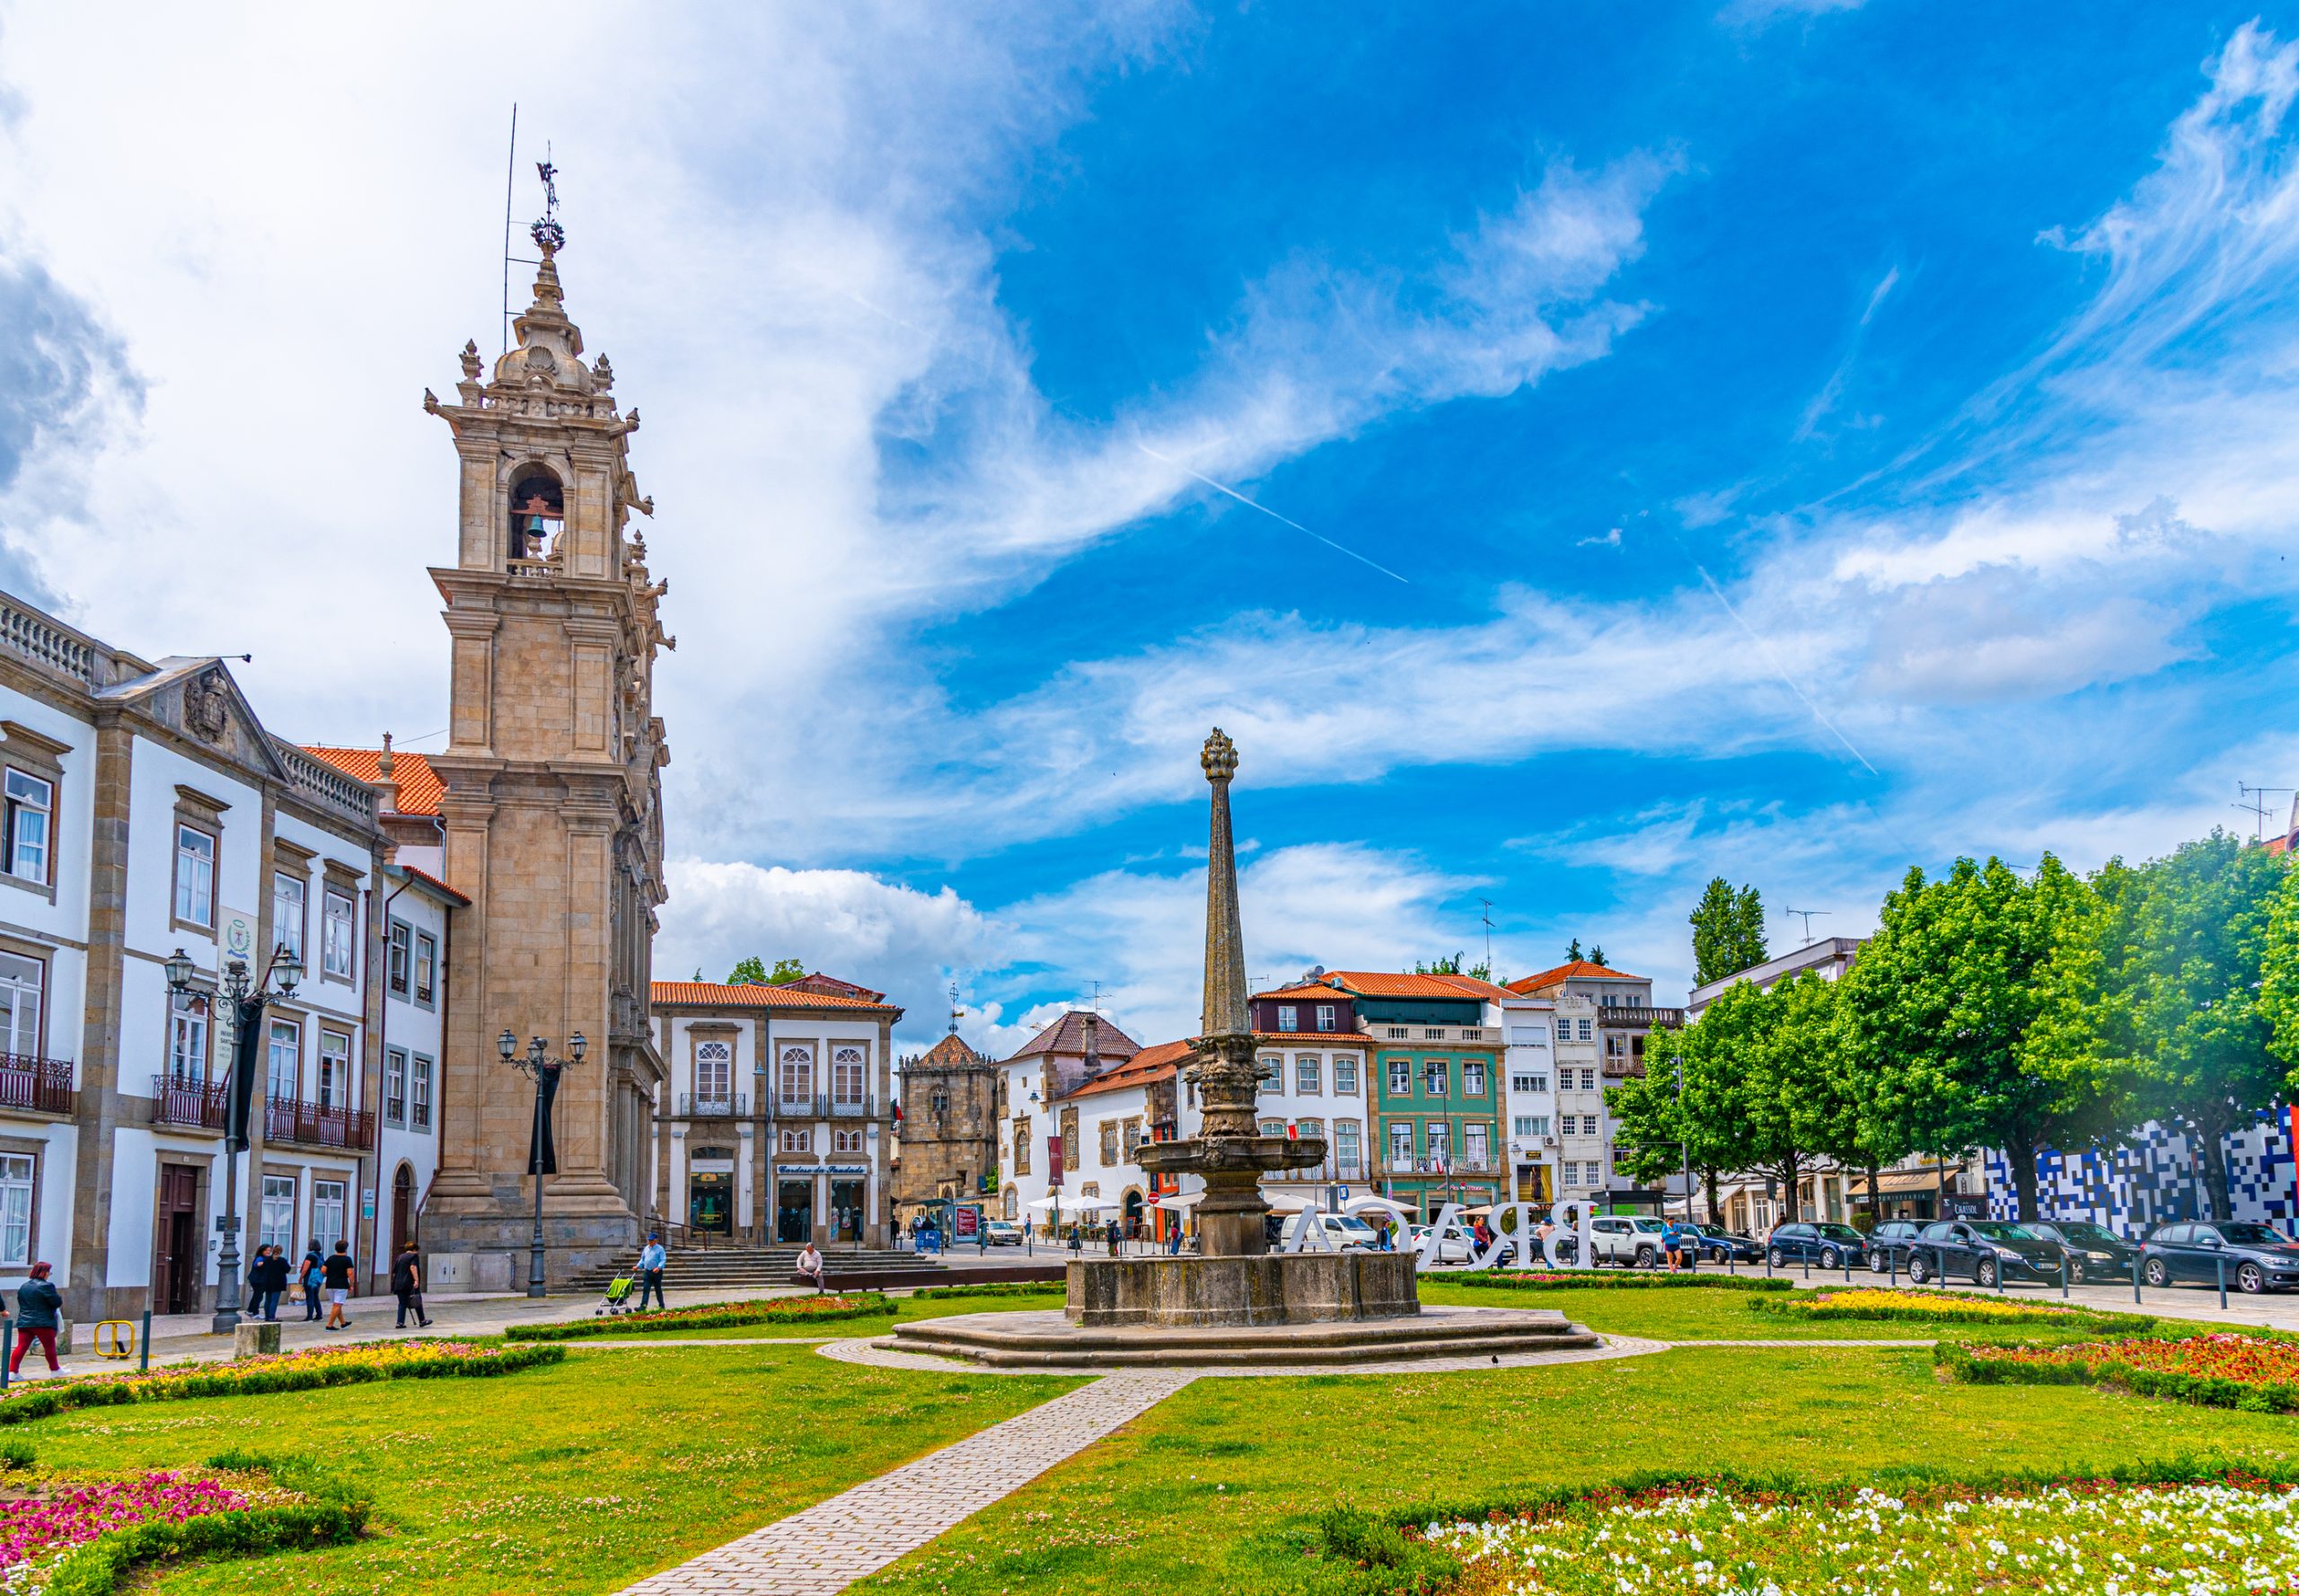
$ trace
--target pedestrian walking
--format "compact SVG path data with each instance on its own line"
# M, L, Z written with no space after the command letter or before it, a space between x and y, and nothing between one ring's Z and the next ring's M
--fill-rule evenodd
M243 1312L251 1316L260 1312L261 1286L260 1283L269 1251L269 1245L259 1245L249 1257L245 1280L247 1290L247 1301Z
M263 1249L265 1255L255 1269L258 1306L262 1318L267 1322L276 1322L277 1307L288 1283L289 1270L282 1247L271 1246Z
M666 1309L667 1304L663 1293L664 1273L666 1260L666 1250L658 1233L651 1233L639 1257L639 1266L641 1286L639 1311L646 1310L650 1291L656 1309Z
M310 1244L297 1271L296 1281L303 1292L306 1321L316 1322L322 1318L321 1299L323 1273L323 1257L318 1241Z
M345 1240L338 1239L330 1254L322 1261L322 1275L329 1306L324 1327L329 1330L351 1327L346 1306L353 1282L355 1261Z
M797 1259L796 1271L801 1277L811 1280L819 1292L826 1291L824 1261L822 1254L810 1239L804 1246Z
M395 1327L405 1327L411 1309L419 1327L428 1327L431 1322L427 1316L421 1296L423 1284L418 1249L410 1239L393 1260L390 1274L390 1286L399 1304Z
M1123 1232L1117 1220L1113 1218L1106 1223L1105 1239L1108 1256L1114 1258L1120 1256Z
M1180 1251L1183 1229L1183 1222L1176 1216L1168 1226L1167 1248L1168 1257L1177 1257Z
M27 1348L36 1340L41 1347L51 1372L60 1369L57 1354L56 1336L63 1303L61 1294L49 1280L51 1265L38 1261L31 1265L28 1281L17 1292L17 1335L8 1367L12 1375L19 1371Z

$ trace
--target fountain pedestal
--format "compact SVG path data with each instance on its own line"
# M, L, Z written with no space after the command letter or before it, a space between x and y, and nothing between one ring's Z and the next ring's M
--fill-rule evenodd
M1137 1326L1179 1327L1270 1327L1399 1318L1419 1315L1414 1254L1357 1251L1338 1253L1264 1253L1258 1256L1143 1257L1073 1261L1069 1266L1065 1315L1070 1323L1089 1328Z

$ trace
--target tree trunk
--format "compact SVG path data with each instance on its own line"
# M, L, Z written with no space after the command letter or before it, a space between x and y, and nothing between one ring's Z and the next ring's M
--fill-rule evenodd
M1706 1194L1710 1221L1721 1226L1722 1222L1722 1214L1719 1198L1719 1171L1713 1167L1706 1167L1702 1170Z
M1792 1153L1784 1157L1780 1167L1783 1178L1784 1195L1789 1222L1801 1221L1801 1164L1797 1156Z
M1872 1156L1868 1162L1866 1170L1868 1180L1868 1204L1872 1222L1881 1221L1880 1168Z
M2224 1222L2233 1219L2230 1181L2225 1155L2224 1136L2230 1126L2221 1122L2198 1120L2193 1126L2199 1144L2200 1160L2212 1221Z
M2005 1147L2006 1156L2012 1166L2016 1204L2015 1220L2022 1222L2038 1219L2037 1155L2041 1144L2039 1140L2025 1140L2022 1145Z

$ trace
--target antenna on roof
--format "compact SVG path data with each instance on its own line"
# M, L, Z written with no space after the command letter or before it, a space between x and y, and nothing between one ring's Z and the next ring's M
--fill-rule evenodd
M2239 796L2254 800L2250 803L2239 803L2232 807L2254 814L2257 821L2255 841L2263 841L2265 822L2269 811L2263 800L2268 792L2291 792L2295 789L2274 787L2255 786L2239 781Z
M513 193L515 177L517 104L514 102L511 112L509 152L506 161L506 186L503 242L502 309L498 328L502 342L502 353L507 356L507 342L510 320L508 287L512 258L510 242L513 210Z
M1097 979L1091 983L1093 988L1092 1005L1092 1011L1098 1015L1100 1004L1099 994L1101 983Z
M1491 978L1493 967L1492 947L1492 932L1495 923L1490 913L1493 901L1481 896L1478 900L1483 909L1481 922L1485 931L1485 955L1484 966L1487 980Z
M1810 921L1814 917L1828 917L1833 912L1801 910L1784 907L1782 912L1784 917L1801 917L1803 921L1803 933L1804 940L1808 945L1811 939Z

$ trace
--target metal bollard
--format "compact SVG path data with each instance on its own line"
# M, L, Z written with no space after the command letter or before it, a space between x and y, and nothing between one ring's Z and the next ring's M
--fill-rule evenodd
M2227 1304L2224 1256L2223 1252L2215 1257L2216 1269L2219 1309L2223 1313L2226 1311Z
M2132 1265L2132 1278L2135 1304L2140 1304L2143 1301L2141 1293L2141 1261L2139 1254L2135 1251Z
M2001 1295L2006 1293L2006 1279L2007 1272L2004 1261L1999 1259L1996 1264L1995 1271L1996 1276L1996 1288Z
M1804 1280L1809 1283L1810 1276L1810 1256L1808 1251L1801 1255Z
M139 1372L148 1371L151 1321L152 1314L148 1307L143 1312L141 1318L141 1330L138 1342Z
M2070 1293L2070 1280L2073 1271L2073 1265L2069 1258L2064 1255L2062 1260L2061 1279L2063 1297L2064 1301L2068 1300Z
M1890 1289L1897 1290L1897 1248L1888 1249L1888 1268Z
M9 1316L0 1315L0 1392L5 1392L11 1377L15 1334L13 1319Z

